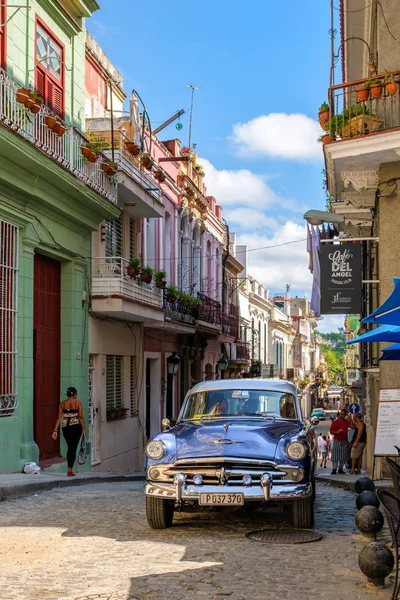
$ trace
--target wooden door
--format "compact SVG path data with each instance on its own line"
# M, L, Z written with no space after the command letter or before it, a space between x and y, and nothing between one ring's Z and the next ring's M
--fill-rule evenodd
M34 260L34 436L40 452L40 457L48 459L59 455L59 438L56 442L51 437L57 417L60 400L60 338L61 334L60 311L60 263L37 253Z

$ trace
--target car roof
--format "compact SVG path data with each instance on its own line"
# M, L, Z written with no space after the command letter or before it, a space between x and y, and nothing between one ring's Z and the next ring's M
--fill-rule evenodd
M228 379L205 381L201 382L192 387L188 392L188 394L216 390L220 391L225 390L260 390L278 391L284 393L290 393L297 397L297 388L292 382L278 379L263 379L259 378L247 379L234 379L230 378Z

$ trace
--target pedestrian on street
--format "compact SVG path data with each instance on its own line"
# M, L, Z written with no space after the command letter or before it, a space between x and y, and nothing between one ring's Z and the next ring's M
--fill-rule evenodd
M366 446L367 438L366 426L360 413L356 413L353 418L355 427L352 440L351 447L351 457L352 461L351 472L355 474L361 473L362 462L362 458L365 447Z
M321 461L321 468L327 468L328 449L327 448L328 446L327 441L327 437L325 434L322 438L321 445L321 452L322 456Z
M73 387L67 388L67 399L61 402L59 408L58 416L52 436L55 441L58 436L58 430L61 422L62 432L68 447L67 456L67 461L68 467L67 476L76 476L73 472L73 468L76 457L76 453L81 436L86 437L85 425L83 415L82 403L77 397L77 390Z
M322 459L322 449L323 437L321 431L318 436L317 442L318 454L318 459Z
M344 410L340 410L338 418L334 420L330 428L330 433L333 434L334 438L332 449L332 475L340 474L344 474L343 466L344 466L347 460L349 443L348 442L348 428L354 429L353 423L348 419Z
M327 444L327 448L328 458L331 459L331 454L332 440L331 435L329 432L326 437Z

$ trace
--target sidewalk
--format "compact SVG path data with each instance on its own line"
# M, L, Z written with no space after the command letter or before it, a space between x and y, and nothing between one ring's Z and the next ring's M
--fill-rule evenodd
M108 473L80 473L75 477L69 477L65 474L51 473L42 472L35 475L19 473L9 474L0 474L0 500L6 500L56 488L113 482L143 481L145 477L145 473L122 474L110 472Z

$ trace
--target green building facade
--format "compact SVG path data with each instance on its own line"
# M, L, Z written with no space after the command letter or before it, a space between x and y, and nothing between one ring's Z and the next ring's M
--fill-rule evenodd
M59 403L69 385L76 387L88 421L88 321L90 282L91 235L104 219L118 216L115 182L101 170L99 161L90 164L82 154L84 122L85 66L85 20L100 6L93 0L30 0L24 8L3 7L0 11L0 23L6 23L0 34L0 410L0 472L20 472L27 461L34 461L55 470L66 470L59 457L67 452L62 439L61 446L51 438Z

